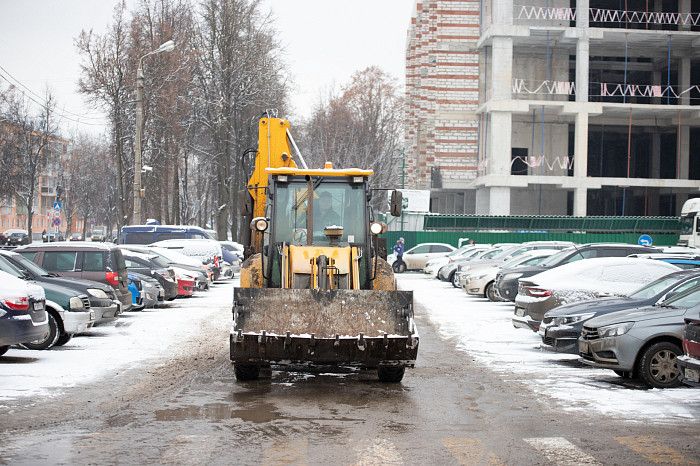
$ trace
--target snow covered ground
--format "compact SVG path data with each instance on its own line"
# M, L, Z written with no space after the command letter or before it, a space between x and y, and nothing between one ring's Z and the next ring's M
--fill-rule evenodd
M230 328L234 284L238 279L215 284L207 291L197 293L192 298L179 299L166 303L167 307L124 313L117 321L101 325L88 330L85 334L73 338L64 346L45 351L39 351L11 348L0 360L0 406L5 401L23 397L42 398L61 395L63 388L88 383L110 374L120 375L124 369L155 364L162 360L162 355L176 353L181 350L182 343L187 340L202 322L209 319L221 320L221 325ZM228 341L224 340L211 343L221 345L222 350L228 350Z
M638 383L623 381L611 371L590 368L579 364L577 356L552 353L539 349L540 338L532 331L512 327L513 304L493 303L481 298L470 296L446 283L420 273L406 273L397 277L400 289L413 289L415 302L423 306L443 338L452 340L459 351L463 351L476 360L489 366L506 380L522 383L533 391L533 400L549 399L563 410L600 413L635 422L642 422L652 419L656 422L696 422L700 417L700 390L689 388L665 389L645 389ZM167 308L127 313L116 322L96 327L84 335L72 339L66 346L48 351L10 350L0 361L0 405L22 397L48 397L60 395L64 388L91 382L113 373L116 377L125 376L127 369L152 366L162 361L162 355L181 351L185 341L192 338L198 325L212 319L218 320L223 328L229 328L231 320L232 290L235 280L214 285L210 291L197 294L192 298L172 301ZM220 344L223 351L227 351L228 343L223 336Z
M494 303L482 298L471 296L447 283L421 273L408 273L397 276L400 289L414 290L414 301L427 309L430 319L437 327L442 337L454 340L459 350L468 353L476 360L488 365L505 379L524 383L535 392L537 399L550 399L564 410L587 412L596 411L616 418L642 422L652 419L656 422L700 420L700 390L685 387L672 389L647 389L638 383L624 381L611 371L583 366L575 355L559 354L540 349L541 338L530 330L514 328L511 322L514 307L512 303Z

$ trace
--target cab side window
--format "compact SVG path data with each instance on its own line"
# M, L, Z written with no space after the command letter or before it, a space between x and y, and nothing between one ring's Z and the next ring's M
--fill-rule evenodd
M430 245L422 245L418 247L407 253L410 254L425 254L430 252Z

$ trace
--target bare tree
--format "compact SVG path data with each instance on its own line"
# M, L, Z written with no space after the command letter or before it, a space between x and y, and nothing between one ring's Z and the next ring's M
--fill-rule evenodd
M370 67L353 75L349 84L342 87L341 94L319 99L310 120L304 125L301 138L304 148L314 166L323 166L324 161L329 161L339 168L347 168L354 167L374 170L372 185L376 187L394 187L399 185L401 145L403 138L403 101L396 78L392 77L377 67ZM374 206L380 207L380 200L385 196L378 196Z
M12 89L4 96L5 118L3 122L2 157L2 165L12 173L3 188L17 202L27 219L26 223L29 236L31 238L35 204L39 195L39 178L48 164L58 165L64 146L58 138L58 123L55 118L55 99L50 91L46 90L44 101L39 103L40 108L37 114L32 113L30 102L21 94Z
M114 8L113 21L108 32L103 36L96 34L91 31L82 31L76 41L76 45L83 58L82 76L79 82L79 91L87 96L89 102L107 111L111 125L111 134L114 151L111 155L115 158L117 195L116 203L117 211L116 222L118 231L128 220L130 200L127 194L133 178L125 167L130 166L124 140L133 133L128 112L128 103L133 100L131 92L133 88L130 78L130 69L128 59L128 26L126 22L126 5L123 0Z
M220 238L227 238L229 225L233 235L237 235L238 221L236 214L237 205L233 202L234 193L245 185L237 158L244 150L253 144L251 126L254 115L259 116L266 108L276 108L284 112L286 74L280 47L269 15L265 16L261 13L261 0L203 0L200 25L198 30L196 64L194 71L196 86L195 114L210 142L196 149L197 154L207 154L212 160L213 176L216 181L215 203L216 230Z

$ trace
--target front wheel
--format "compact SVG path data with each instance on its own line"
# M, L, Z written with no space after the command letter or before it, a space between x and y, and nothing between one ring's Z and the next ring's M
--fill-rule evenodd
M501 301L496 293L496 288L495 290L494 282L490 282L486 287L485 292L485 297L489 299L490 301L495 302L499 302Z
M676 344L669 342L660 342L652 345L644 351L639 360L638 365L638 373L643 382L652 388L671 388L680 386L681 383L679 378L680 372L677 362L677 357L683 354L681 348Z
M378 373L378 377L380 382L396 383L401 381L404 375L405 371L405 366L381 366L377 368Z
M458 288L460 287L459 278L459 276L457 276L456 271L451 273L449 280L452 284L453 287Z
M0 356L4 355L10 348L9 344L4 346L0 346Z
M397 273L404 273L406 270L406 265L403 261L399 263L395 262L394 261L393 268L392 266L394 272Z
M31 342L27 343L23 343L21 346L27 349L38 350L43 350L48 349L54 345L58 339L60 335L60 330L57 322L53 315L49 312L48 317L49 330L44 337L38 340Z
M260 370L260 366L256 365L244 365L234 364L234 371L236 379L240 381L256 380L259 378Z
M71 334L62 333L58 338L55 343L54 346L62 346L69 342L72 339L73 335Z

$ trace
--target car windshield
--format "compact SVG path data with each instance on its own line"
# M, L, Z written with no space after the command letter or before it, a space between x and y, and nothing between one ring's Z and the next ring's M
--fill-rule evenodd
M653 297L679 280L678 276L664 276L654 281L644 285L635 291L629 294L628 297L638 299L647 299Z
M13 255L12 260L20 264L21 267L28 270L35 275L42 276L46 277L51 276L51 273L25 257L20 255Z
M366 221L364 211L364 184L349 185L344 183L321 182L313 189L313 215L314 221L312 226L313 242L317 245L326 245L331 243L324 233L324 228L330 226L343 226L343 232L340 242L361 243L365 241ZM284 242L306 245L307 231L308 184L304 182L291 182L286 184L278 184L276 188L275 211L275 227L273 243Z
M5 272L18 278L25 279L24 273L15 265L11 263L11 261L4 257L0 255L0 270Z
M664 303L665 306L669 306L683 308L687 308L692 307L700 303L700 284L689 289L684 292L670 298Z

